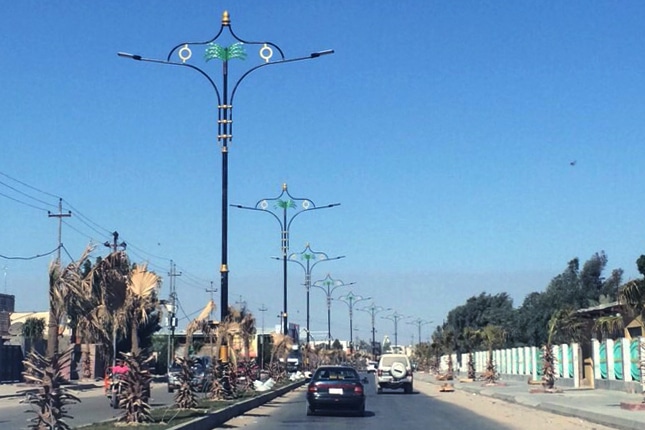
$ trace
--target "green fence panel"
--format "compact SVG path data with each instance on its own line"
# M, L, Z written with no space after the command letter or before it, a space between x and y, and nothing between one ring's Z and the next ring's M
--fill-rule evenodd
M563 375L563 352L561 347L557 347L557 356L555 357L556 361L556 373L557 377L562 377Z
M569 347L568 350L568 371L566 377L571 378L573 378L574 374L573 352L573 348Z
M623 380L624 376L623 367L621 342L616 342L614 345L613 357L614 359L614 372L616 380Z
M607 354L606 345L605 343L601 343L599 348L600 364L600 373L601 379L606 379L608 378L607 373Z
M637 339L632 339L630 343L630 371L632 380L637 381L641 381L640 362L640 356L639 352L640 348L640 341L637 337Z
M536 354L535 352L533 360L534 358L536 365L537 373L538 377L543 375L543 356L542 351L539 347L537 350L536 348Z

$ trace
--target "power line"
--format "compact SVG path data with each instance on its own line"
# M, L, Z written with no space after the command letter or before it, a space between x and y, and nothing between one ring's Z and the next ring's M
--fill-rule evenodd
M16 202L23 205L39 210L46 212L47 212L47 209L33 205L34 204L27 203L10 196L0 192L0 196L2 196L6 198Z
M51 204L50 203L34 197L14 187L9 185L4 182L0 181L0 185L3 185L8 188L18 193L19 194L38 202L49 206L55 207L55 205Z
M60 197L56 195L50 193L39 189L26 183L19 180L5 173L1 172L0 171L0 175L1 175L18 183L24 186L33 190L49 196L52 197L59 199Z
M60 249L60 246L57 246L56 248L49 252L48 253L40 254L28 257L24 257L10 256L0 255L0 258L8 260L31 260L48 256L54 253Z

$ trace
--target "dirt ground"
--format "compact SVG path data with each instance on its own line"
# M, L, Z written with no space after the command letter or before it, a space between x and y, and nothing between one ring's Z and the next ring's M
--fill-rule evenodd
M576 418L563 416L484 396L458 391L441 393L438 386L429 384L416 384L415 389L440 401L453 404L466 409L476 414L504 425L509 428L520 430L541 430L546 429L571 430L614 430L616 429ZM527 420L528 415L531 419Z

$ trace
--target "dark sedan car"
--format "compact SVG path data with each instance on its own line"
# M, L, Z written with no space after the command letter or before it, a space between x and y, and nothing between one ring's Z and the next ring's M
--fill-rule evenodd
M363 383L367 383L367 379L361 380L358 373L353 367L345 366L320 366L315 372L308 386L307 395L307 415L312 415L319 411L325 410L330 411L354 411L358 416L363 416L365 411L365 396Z

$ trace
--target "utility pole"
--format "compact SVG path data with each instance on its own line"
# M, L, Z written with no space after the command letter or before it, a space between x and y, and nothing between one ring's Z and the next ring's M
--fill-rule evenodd
M113 251L115 254L120 246L125 251L127 244L124 242L118 243L118 239L119 235L117 231L112 232L113 240L113 244L108 241L104 242L104 246L110 248L112 253ZM113 326L112 334L113 340L112 338L113 354L113 366L117 365L116 364L116 326Z
M113 244L108 241L104 242L104 246L111 248L111 252L116 252L118 248L119 247L120 247L124 250L126 249L127 245L125 242L121 242L119 245L118 240L119 234L116 230L112 233L113 237Z
M218 289L213 287L213 281L211 281L210 284L211 284L211 288L209 290L208 288L204 290L208 293L210 293L210 301L214 303L214 293L218 291ZM213 321L213 310L211 310L209 314L209 321Z
M49 316L47 325L48 331L47 356L51 358L57 353L58 345L57 339L58 331L58 325L51 301L50 299L50 305ZM58 204L59 213L53 214L48 210L48 217L53 217L58 218L58 246L56 263L59 269L61 264L62 233L62 217L71 217L71 212L64 214L62 211L62 198L59 198L59 206ZM49 335L49 333L56 333L55 336ZM56 286L52 286L49 288L58 288L57 284ZM51 297L52 291L48 291ZM6 280L6 271L5 273L5 282Z
M170 333L168 340L168 358L167 363L169 368L170 367L174 358L174 335L177 324L176 311L176 300L177 296L176 291L176 283L175 279L177 276L181 276L182 273L176 273L176 266L172 259L170 262L170 271L168 274L169 278L170 290L169 300L171 304L168 321L169 321Z
M62 243L62 218L67 217L71 217L72 214L70 210L68 213L62 213L62 198L59 198L59 202L58 207L59 212L56 214L51 213L51 211L48 211L48 217L53 217L58 218L58 243L57 258L57 262L60 266L61 251Z
M242 295L239 295L239 300L235 302L238 305L240 305L240 309L245 308L246 308L247 302L244 300L243 299Z
M260 338L261 352L260 356L261 358L261 365L260 370L264 370L264 360L265 344L264 346L265 332L264 334L265 327L264 323L265 313L268 309L266 308L264 304L263 304L261 308L257 309L262 313L262 333Z

